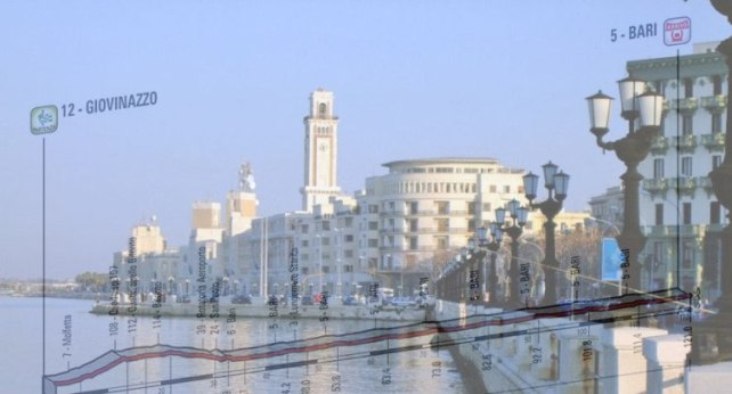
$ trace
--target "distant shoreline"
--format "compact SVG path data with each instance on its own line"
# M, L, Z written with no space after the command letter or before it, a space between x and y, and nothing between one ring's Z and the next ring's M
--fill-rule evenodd
M45 298L73 299L94 300L105 301L111 297L102 293L77 293L73 294L67 293L46 293ZM0 297L15 298L43 298L44 296L41 292L34 292L32 293L6 293L0 294Z
M298 306L296 311L289 305L278 306L275 317L270 305L219 304L217 313L211 309L211 304L206 304L206 318L217 318L226 319L232 312L238 317L265 318L283 320L306 319L349 320L367 320L417 322L425 320L425 310L409 308L375 308L363 305L354 306L330 305L326 311L320 309L318 305ZM139 304L134 306L134 311L130 312L131 304L118 304L115 311L108 302L95 304L89 313L111 315L115 313L122 316L136 315L143 316L153 316L157 314L167 317L199 317L199 304L163 304L156 308L149 304Z

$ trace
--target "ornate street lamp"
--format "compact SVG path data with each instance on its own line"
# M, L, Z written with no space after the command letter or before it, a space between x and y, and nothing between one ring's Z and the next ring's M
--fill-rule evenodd
M554 304L558 299L556 278L559 267L559 263L556 257L555 232L556 225L554 219L561 210L568 191L569 175L561 171L557 172L558 167L550 161L542 167L545 180L545 187L548 193L547 199L540 203L532 203L537 196L537 191L539 176L530 172L523 177L524 189L526 197L529 201L529 205L532 210L539 209L547 219L544 225L545 241L545 256L541 266L544 268L545 288L544 304Z
M498 302L497 279L497 252L500 248L503 236L503 232L499 227L495 222L489 224L489 230L485 227L478 228L478 247L481 249L486 248L490 253L490 267L487 268L483 257L480 258L483 263L483 268L480 272L484 272L485 281L483 283L483 295L489 290L488 304L495 304ZM490 243L487 236L490 231Z
M624 187L624 218L623 231L617 238L620 248L624 250L628 261L624 261L623 289L626 294L629 290L639 291L641 286L641 270L638 256L647 241L640 228L639 205L639 184L643 178L637 170L638 164L645 159L649 152L653 140L659 133L663 108L663 96L649 91L642 93L645 89L645 83L631 77L618 81L621 98L621 114L628 122L628 132L626 136L614 142L604 142L603 137L609 132L609 118L613 98L600 92L587 98L589 106L591 125L591 132L595 135L598 146L605 150L615 151L616 155L625 165L627 170L621 177ZM636 121L640 127L636 130Z
M727 226L722 230L721 237L722 243L721 290L721 294L715 304L719 313L694 326L691 357L693 362L697 364L732 360L732 223L731 219ZM732 113L728 107L726 123L725 150L726 154L723 163L709 174L711 179L714 192L720 204L727 208L728 212L732 212L732 153ZM723 53L728 68L728 95L732 90L732 37L725 39L717 48L717 52ZM712 0L712 5L732 23L732 3L728 0Z
M528 209L520 205L519 201L514 199L507 203L505 208L499 208L495 210L497 228L507 235L511 238L511 257L509 270L510 286L510 295L509 302L516 304L524 304L521 299L522 295L526 293L526 289L520 289L519 283L523 280L525 283L527 278L520 278L518 258L519 250L518 239L522 234L524 225L526 224L528 213ZM510 219L508 222L505 214L509 214Z

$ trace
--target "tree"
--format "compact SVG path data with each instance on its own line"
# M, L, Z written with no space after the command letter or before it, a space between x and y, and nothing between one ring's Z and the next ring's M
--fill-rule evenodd
M75 277L75 282L81 286L84 290L89 291L102 291L107 283L108 279L108 274L89 272L85 272L80 274Z
M577 259L579 268L578 285L580 298L588 298L594 294L600 279L601 260L600 256L602 237L602 232L595 228L588 228L566 232L556 231L556 257L559 262L559 269L564 275L558 284L563 291L559 293L568 295L571 290L572 272L572 258ZM534 241L544 249L545 237L541 236Z

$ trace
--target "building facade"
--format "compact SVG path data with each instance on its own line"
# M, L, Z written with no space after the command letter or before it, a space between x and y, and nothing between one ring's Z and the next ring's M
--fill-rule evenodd
M643 280L651 288L678 287L690 291L700 286L708 296L714 297L719 288L720 244L718 233L727 222L726 215L713 192L708 174L721 163L724 153L725 124L727 105L727 70L723 56L715 51L716 43L695 44L694 54L681 56L677 74L677 58L663 58L631 61L626 65L630 76L647 82L650 87L664 96L667 103L662 121L662 135L654 141L648 158L638 167L644 178L641 199L641 215L648 238L645 249Z

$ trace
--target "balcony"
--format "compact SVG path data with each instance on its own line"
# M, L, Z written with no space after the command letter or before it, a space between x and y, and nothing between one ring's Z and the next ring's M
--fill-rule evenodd
M665 226L667 230L668 235L673 237L678 236L693 237L697 237L703 234L704 230L706 226L700 225L682 224L684 225L673 225Z
M652 142L650 150L654 154L660 155L665 153L668 150L669 146L668 138L661 136L657 136Z
M670 188L676 190L681 194L693 194L696 187L696 179L691 177L678 177L670 179Z
M697 143L697 139L695 135L690 133L690 134L681 135L674 141L674 145L681 151L691 151L696 147Z
M405 213L406 216L433 216L437 214L437 212L432 210L424 210L414 211L410 210Z
M656 225L652 226L648 226L650 227L650 231L648 235L650 237L664 237L668 235L667 226L663 225Z
M692 112L698 108L698 103L697 98L693 97L685 98L677 100L675 99L669 100L669 110L678 110L682 112Z
M706 134L701 136L701 142L708 150L713 151L723 151L725 147L725 133L714 133L712 134Z
M664 178L656 178L652 179L647 179L643 180L643 188L652 194L661 193L665 193L668 189L669 185L668 184L668 180Z
M405 232L404 229L396 227L383 227L379 229L379 233L382 234L392 234L401 233Z
M701 97L701 106L713 112L723 110L727 105L727 96L723 95L717 95L713 96Z
M709 193L713 192L713 188L710 177L697 177L696 180L696 186L702 188L703 188Z

